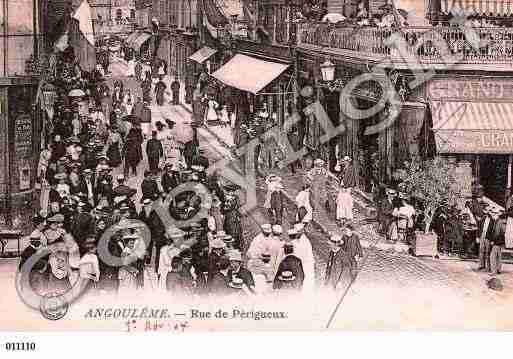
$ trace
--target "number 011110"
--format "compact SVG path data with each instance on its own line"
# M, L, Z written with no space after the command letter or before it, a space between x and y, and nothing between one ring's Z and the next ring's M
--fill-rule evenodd
M8 351L32 351L36 350L36 344L33 342L9 342L5 343L5 350Z

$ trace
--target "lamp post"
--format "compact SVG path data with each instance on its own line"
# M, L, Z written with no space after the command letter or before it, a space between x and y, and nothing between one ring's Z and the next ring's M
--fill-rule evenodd
M335 74L335 65L328 59L326 59L326 61L320 65L320 67L322 78L324 82L331 82L334 80Z

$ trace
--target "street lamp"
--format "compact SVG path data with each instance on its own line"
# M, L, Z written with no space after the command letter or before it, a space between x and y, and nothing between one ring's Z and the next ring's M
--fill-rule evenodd
M335 74L335 66L328 58L324 63L320 65L320 67L322 78L324 82L330 82L334 80Z

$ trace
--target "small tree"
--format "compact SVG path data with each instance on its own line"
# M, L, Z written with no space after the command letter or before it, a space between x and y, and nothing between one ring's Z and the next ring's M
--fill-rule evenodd
M445 205L451 207L459 204L464 197L463 195L465 191L463 181L459 181L455 175L455 166L446 159L441 157L437 157L430 160L422 161L417 158L411 161L405 163L405 167L395 172L394 177L401 182L404 191L421 201L424 207L425 225L425 233L429 233L431 224L434 216L438 208Z

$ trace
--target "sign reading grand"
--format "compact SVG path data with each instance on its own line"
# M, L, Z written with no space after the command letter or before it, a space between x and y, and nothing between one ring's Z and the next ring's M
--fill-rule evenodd
M509 131L493 130L439 130L435 132L436 144L438 153L451 153L472 154L470 153L482 154L486 153L493 154L509 154L513 153L513 130Z
M463 79L448 79L434 80L430 81L427 87L427 94L430 100L465 100L469 101L504 100L509 100L513 101L513 82L502 79Z

